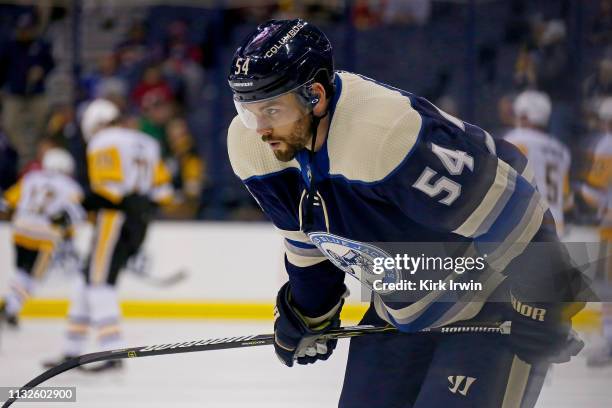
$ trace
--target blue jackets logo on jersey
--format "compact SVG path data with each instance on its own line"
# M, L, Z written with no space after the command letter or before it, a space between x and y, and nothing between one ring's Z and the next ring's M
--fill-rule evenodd
M335 266L359 280L362 284L366 285L372 290L374 280L381 280L385 283L396 283L400 281L400 274L396 268L386 270L379 274L374 272L374 259L391 257L387 252L373 245L351 240L328 233L320 232L307 233L311 241ZM387 292L379 290L377 292L383 294Z

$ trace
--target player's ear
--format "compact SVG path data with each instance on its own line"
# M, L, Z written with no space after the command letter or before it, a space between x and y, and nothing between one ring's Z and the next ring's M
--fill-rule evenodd
M313 103L313 112L315 116L323 116L327 109L328 104L327 97L325 89L321 83L315 82L311 88L312 98L311 102Z

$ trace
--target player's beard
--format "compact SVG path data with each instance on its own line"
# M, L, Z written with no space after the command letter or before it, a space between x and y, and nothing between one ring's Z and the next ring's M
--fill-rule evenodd
M282 142L284 147L280 149L274 149L273 152L275 156L279 161L288 162L292 160L298 152L306 147L311 139L310 129L311 119L310 115L307 115L296 121L288 136L282 136L273 132L262 136L262 140L265 142L273 141Z

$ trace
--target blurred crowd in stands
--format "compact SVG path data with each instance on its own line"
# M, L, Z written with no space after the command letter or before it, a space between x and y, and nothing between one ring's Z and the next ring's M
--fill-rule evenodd
M45 29L49 22L40 21L41 9L31 7L16 16L12 32L4 40L0 50L0 81L3 87L2 100L2 130L0 142L2 168L0 189L4 189L28 171L40 168L42 155L51 147L66 147L84 163L84 147L81 142L78 123L80 114L89 101L99 97L110 100L128 114L130 125L159 141L167 165L172 170L173 182L177 192L176 204L164 209L163 218L193 219L198 217L199 207L206 180L206 163L198 153L185 115L197 102L198 92L202 89L203 73L201 48L188 42L187 34L188 27L185 21L177 20L167 26L167 36L163 42L150 45L145 24L141 21L133 22L125 34L125 38L95 58L94 65L83 72L76 82L76 94L74 100L66 100L49 95L45 86L55 66L52 45L45 37ZM87 183L86 166L80 166L80 182Z
M34 7L1 6L3 28L0 32L0 84L2 91L2 126L0 130L0 191L6 189L23 173L40 166L41 154L51 146L65 146L82 163L84 148L80 140L78 125L79 115L86 103L95 98L108 98L132 116L131 124L160 142L178 194L176 205L160 214L162 218L180 219L207 218L238 219L261 219L255 204L248 198L236 198L219 193L219 180L230 180L218 167L225 159L223 126L210 125L221 118L210 119L207 126L194 126L203 107L210 108L210 102L229 97L223 83L213 82L225 75L227 61L222 57L235 48L233 31L272 18L302 17L320 23L323 28L348 24L362 39L382 29L391 29L409 36L427 35L429 28L443 21L463 21L468 17L464 3L424 0L357 0L309 1L287 0L256 2L250 5L219 10L222 26L198 24L196 18L189 19L191 7L180 18L166 19L163 27L155 26L156 35L152 35L151 25L163 20L152 20L147 8L140 6L139 18L129 18L128 6L110 5L84 0L83 15L96 14L96 30L116 31L120 20L129 20L120 37L94 55L72 53L71 58L83 58L84 62L70 61L69 75L79 74L69 92L60 86L52 98L49 83L59 64L55 55L66 55L55 42L57 22L65 22L64 31L70 31L71 15L69 10L47 5ZM517 124L512 102L522 90L535 89L548 95L553 105L547 131L570 147L572 154L571 181L579 184L588 164L590 141L602 132L610 132L610 117L601 108L603 100L612 97L612 0L592 0L583 12L581 26L577 28L571 9L576 2L565 0L546 2L545 11L538 10L538 2L511 0L499 2L505 21L479 22L500 35L495 41L476 32L476 99L495 98L481 110L478 104L473 118L467 118L488 129L496 137L502 137ZM428 83L426 87L418 88L392 83L426 97L454 116L465 117L464 99L455 91L462 78L446 69L444 61L438 58L439 66L428 66L427 70L434 73L430 82L411 77L410 84ZM231 210L213 217L208 209L219 201ZM574 220L589 221L579 204L571 210ZM584 61L576 61L577 48L592 50ZM80 165L79 180L86 183L86 169ZM234 113L226 111L222 119L228 123ZM338 68L355 66L344 59ZM343 52L346 41L336 47L338 55ZM89 30L87 19L83 19L81 30ZM386 62L387 70L397 69L394 63ZM211 75L215 68L220 66L221 76ZM463 41L463 34L453 33L457 41Z

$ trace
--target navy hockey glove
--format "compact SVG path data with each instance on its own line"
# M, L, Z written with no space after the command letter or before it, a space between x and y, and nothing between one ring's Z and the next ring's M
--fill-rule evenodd
M288 281L280 289L277 296L274 327L275 341L274 345L277 356L285 365L292 367L295 359L300 364L311 364L318 360L327 360L336 346L337 340L328 340L320 339L321 336L331 329L340 327L340 314L346 293L339 302L323 319L310 319L301 315L291 304L290 285ZM308 321L318 321L309 324Z
M511 318L511 332L508 339L511 350L522 360L531 364L540 362L551 363L561 363L569 361L572 357L578 354L585 345L571 328L571 318L585 305L581 303L574 303L570 304L560 303L531 302L527 303L522 302L511 294L511 303L513 312Z

